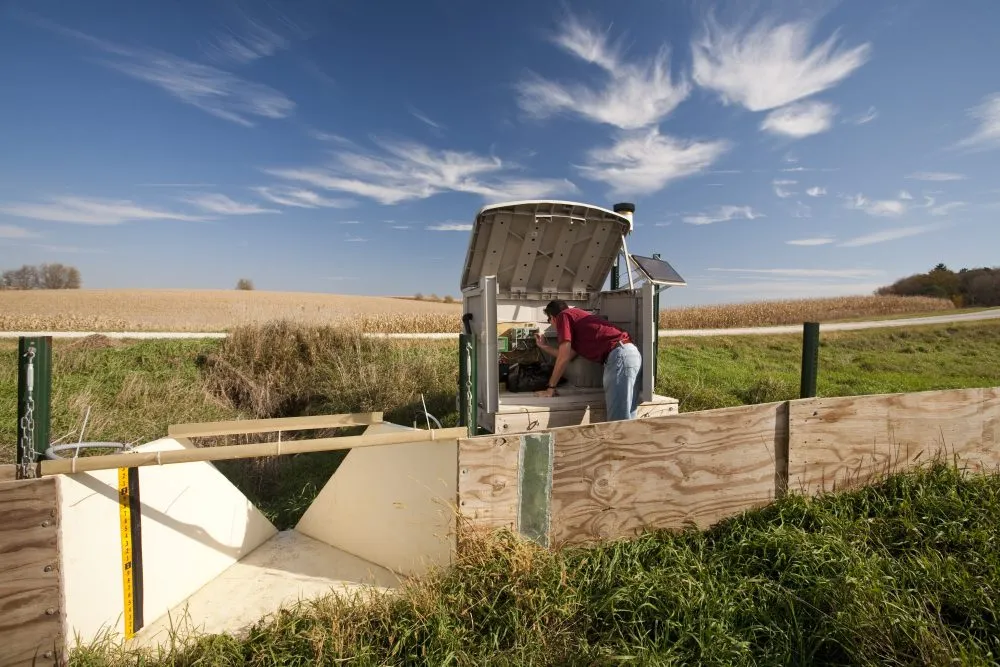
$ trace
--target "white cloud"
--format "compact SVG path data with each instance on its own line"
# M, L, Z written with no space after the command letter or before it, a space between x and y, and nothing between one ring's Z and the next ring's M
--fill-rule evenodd
M914 236L941 229L944 225L926 225L922 226L902 227L853 238L838 245L844 247L854 247L865 246Z
M37 233L19 226L7 225L0 225L0 238L7 239L24 239L39 238L42 236Z
M643 133L628 133L622 136L611 146L595 148L588 152L589 165L577 167L588 179L604 182L612 186L615 194L648 194L662 189L668 182L703 171L729 149L729 143L723 140L707 141L681 140L662 134L655 128Z
M801 202L796 202L796 207L792 215L796 218L811 218L811 207Z
M899 199L904 200L911 200L914 198L913 197L909 192L905 190L901 190L898 196Z
M427 115L423 113L414 107L409 107L409 113L417 119L431 127L437 130L445 129L443 125L430 119Z
M360 221L356 220L349 220L345 221L340 221L339 224L348 224L352 225L361 224Z
M692 216L683 217L683 221L690 224L703 225L732 220L737 218L753 220L758 218L765 217L763 214L754 212L750 206L729 206L722 206L713 212L709 213L703 213Z
M241 22L241 31L231 30L226 33L216 37L207 50L207 55L235 62L241 64L245 64L261 58L271 56L279 51L289 48L291 41L281 35L259 21L252 19L244 13Z
M754 282L742 282L713 285L694 288L701 290L719 292L748 292L753 294L754 300L777 298L791 295L814 296L826 295L830 296L852 294L869 294L883 285L876 283L834 283L811 281L758 281Z
M829 244L834 242L835 238L819 237L817 238L812 238L792 240L787 241L786 244L798 246L816 246Z
M197 221L205 218L181 213L142 206L129 200L116 200L80 197L53 197L50 203L19 203L0 205L0 212L19 217L32 219L91 225L115 225L138 220L166 220Z
M876 108L872 106L863 114L851 120L854 124L859 125L866 124L876 119L878 115Z
M345 242L367 242L368 239L363 238L351 235L347 235L345 238Z
M881 270L859 269L742 269L720 268L709 268L708 271L741 273L750 274L765 274L792 277L814 278L819 277L852 278L865 278L881 275L885 272Z
M778 25L766 20L751 26L737 27L722 27L710 16L706 22L703 35L692 43L693 59L693 79L698 85L717 92L726 104L737 103L752 111L763 111L783 106L835 86L867 61L871 50L867 43L847 50L838 47L836 33L820 44L810 48L813 26L808 22L790 22Z
M218 117L246 126L254 126L253 118L281 119L290 116L296 105L282 93L268 86L243 79L223 70L191 61L165 52L122 47L77 31L55 26L48 27L72 36L116 57L104 64L136 79L158 87L177 99Z
M416 199L424 199L448 191L478 194L487 199L543 197L575 192L577 187L565 179L517 179L499 174L510 169L498 158L448 150L436 151L420 144L409 142L379 142L384 152L380 155L358 152L342 152L335 155L333 164L328 166L266 169L267 173L285 179L304 182L319 188L356 194L389 205ZM493 180L482 180L492 174Z
M472 224L460 223L452 223L444 223L428 226L427 229L433 231L470 231L474 228Z
M812 101L793 103L769 113L761 124L760 128L765 131L794 138L802 138L824 132L831 128L836 109L833 105L824 102Z
M287 206L306 208L326 207L331 208L348 208L353 206L357 203L349 199L332 199L324 197L308 189L280 186L258 187L252 188L271 202Z
M966 178L966 176L958 173L936 172L918 172L907 175L905 178L913 180L932 181L949 181L962 180Z
M574 113L594 122L609 124L622 129L639 129L655 124L672 112L690 93L690 84L683 79L675 81L671 76L669 48L662 47L656 56L643 63L626 62L619 49L608 44L607 34L585 25L573 16L563 23L553 41L565 51L603 70L607 80L602 88L594 89L581 85L570 86L533 76L519 84L519 104L524 111L536 117L547 117L560 112Z
M188 202L211 213L223 215L241 215L267 213L279 213L279 210L263 208L257 205L238 202L223 194L213 193L184 199Z
M965 206L965 202L958 201L956 202L949 202L930 209L930 214L936 216L944 216L949 214L954 210Z
M827 194L826 187L815 186L817 187L812 187L806 190L807 195L813 197L819 197Z
M781 198L787 198L793 196L796 192L784 189L784 186L797 184L797 180L781 179L777 179L772 182L774 189L775 195Z
M906 211L906 206L904 202L899 200L870 200L860 193L852 197L848 197L846 206L851 209L860 210L872 216L881 217L890 217L902 215Z
M956 147L978 150L984 150L994 148L1000 148L1000 93L994 93L983 98L983 102L968 111L969 115L979 121L979 126L973 134L957 142Z

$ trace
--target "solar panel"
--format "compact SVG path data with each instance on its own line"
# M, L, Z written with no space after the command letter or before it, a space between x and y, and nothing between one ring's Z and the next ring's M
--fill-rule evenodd
M663 260L647 257L635 255L630 255L644 275L652 282L659 284L676 285L686 285L686 281L679 275L673 267Z

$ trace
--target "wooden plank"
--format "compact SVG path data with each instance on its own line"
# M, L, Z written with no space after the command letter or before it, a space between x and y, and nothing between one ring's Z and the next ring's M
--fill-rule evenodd
M548 408L540 406L517 406L523 409L517 412L505 409L495 415L495 432L501 434L537 431L561 427L583 425L606 421L606 412L603 401L590 407L586 404L562 404ZM641 419L648 417L664 416L678 413L677 402L643 403L637 409L637 417Z
M175 437L202 437L241 434L250 434L281 431L290 431L368 425L383 421L383 412L309 416L303 417L237 420L199 423L176 424L168 426L168 435Z
M462 520L467 526L459 526L460 530L469 527L491 529L506 528L515 531L517 523L520 438L516 435L505 436L486 436L458 439L458 494L457 503Z
M554 547L629 536L643 529L678 528L690 522L703 528L724 517L770 502L775 496L775 448L785 426L781 417L782 402L634 420L555 429L555 456L552 493L552 542Z
M249 444L172 450L134 451L128 453L41 461L41 474L49 475L113 469L124 467L155 466L200 461L212 461L285 455L311 452L332 451L422 441L444 441L453 440L468 432L464 426L442 429L420 430L415 434L390 433Z
M58 664L64 652L62 589L59 550L59 521L57 480L39 478L0 483L0 667Z
M1000 466L1000 450L997 445L997 424L1000 419L1000 390L975 388L898 394L796 400L790 404L789 490L811 495L859 485L890 472L902 471L939 456L958 461L972 470Z
M0 467L0 482L13 481L17 479L17 466L14 464L2 464Z

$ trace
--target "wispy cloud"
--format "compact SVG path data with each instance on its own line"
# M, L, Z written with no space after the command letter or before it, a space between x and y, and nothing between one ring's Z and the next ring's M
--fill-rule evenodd
M777 179L772 182L775 194L780 198L787 198L793 196L796 192L785 189L785 186L798 184L796 180L784 179Z
M429 226L425 229L432 231L471 231L473 228L473 224L450 222L442 223Z
M812 210L810 206L805 204L801 202L796 202L796 206L791 215L795 218L810 218Z
M80 197L54 197L47 203L22 203L0 204L0 212L19 217L40 220L93 225L116 225L128 222L144 220L167 220L190 221L205 220L202 217L140 205L128 200L116 200Z
M686 223L698 225L704 225L719 222L729 221L735 219L747 219L751 220L763 217L766 217L763 214L754 212L751 206L730 206L722 206L712 212L683 217L682 220Z
M345 242L367 242L368 239L348 234L345 238Z
M258 187L252 188L266 199L274 203L286 206L305 208L316 208L320 207L337 208L349 208L355 205L356 201L349 199L336 199L328 198L308 189L283 186L273 186L269 187Z
M216 187L215 184L207 183L143 183L136 186L139 187L170 188L195 188Z
M242 215L268 213L280 213L275 209L263 208L255 204L238 202L223 194L214 193L185 198L186 201L208 212L223 215Z
M944 216L949 214L953 211L966 205L965 202L958 201L956 202L950 202L936 206L930 209L930 214L936 216ZM932 198L930 202L934 202Z
M5 239L23 239L40 238L41 234L18 226L8 225L0 225L0 238Z
M883 270L865 269L787 269L783 268L755 269L715 268L709 268L708 271L719 272L730 272L748 274L764 274L788 277L819 278L869 278L884 274Z
M810 46L814 27L811 22L802 21L777 24L772 20L764 20L749 26L722 26L710 15L706 21L703 32L692 44L693 58L693 79L698 85L717 92L725 104L739 104L752 111L763 111L783 106L835 86L867 61L871 51L869 43L843 50L837 43L836 32L820 45Z
M241 64L245 64L289 48L291 44L291 40L279 33L264 21L251 16L249 12L240 8L239 15L236 25L228 27L226 31L217 34L206 49L207 55L212 58ZM282 17L282 24L286 26L291 25L286 17Z
M623 129L639 129L655 124L667 116L689 95L691 86L685 79L675 80L671 77L670 52L664 45L654 57L645 62L626 62L620 48L609 44L607 34L587 25L571 15L561 25L561 29L553 39L554 43L570 54L603 70L607 78L602 88L596 89L581 85L566 85L532 75L518 85L520 106L527 114L544 118L560 112L573 113L591 121L608 124Z
M47 252L65 254L106 254L108 250L101 248L87 247L64 245L38 244L31 245Z
M648 194L662 189L667 183L705 170L728 150L730 144L725 140L705 141L683 140L660 134L658 129L654 128L648 131L639 133L625 133L612 146L594 148L588 152L589 164L577 167L586 178L610 184L615 194Z
M303 182L318 188L351 193L386 204L396 204L404 201L427 198L448 191L477 194L487 199L530 198L575 192L577 187L567 180L514 178L510 174L511 168L497 157L486 157L472 153L447 150L438 151L417 143L383 141L378 143L383 150L381 154L347 151L336 154L331 164L322 166L264 169L267 173L280 178Z
M217 117L249 127L259 118L278 119L287 117L295 110L295 104L282 93L268 86L243 79L229 72L157 50L127 48L91 36L81 32L45 23L50 28L72 36L112 56L104 64L131 77L157 87L179 100Z
M777 109L768 114L760 126L762 130L772 133L798 139L824 132L831 128L836 111L835 107L829 103L814 101L807 101L793 104Z
M878 117L878 113L875 107L873 105L864 113L849 120L857 125L861 125L866 124L874 120Z
M846 207L851 209L860 210L871 216L882 217L892 217L902 215L906 210L906 205L904 201L898 200L871 200L860 193L852 197L847 197Z
M806 190L807 195L811 197L818 197L826 195L827 191L825 187L815 186L817 187L811 187Z
M956 147L973 150L983 150L1000 148L1000 93L994 93L985 97L980 104L968 110L968 114L978 122L978 127L973 134L957 142Z
M930 181L950 181L963 180L967 177L963 174L943 172L916 172L908 175L905 178L913 180Z
M416 108L411 106L409 109L409 113L417 119L436 130L442 130L446 128L443 125L433 120Z
M813 238L799 239L786 241L786 244L798 246L814 246L825 245L833 243L836 239L825 237Z
M935 231L944 227L944 225L925 225L921 226L900 227L857 237L844 242L838 245L844 247L857 247L864 246L896 240Z
M901 190L898 196L899 199L904 200L911 200L914 198L913 197L909 192L905 190Z

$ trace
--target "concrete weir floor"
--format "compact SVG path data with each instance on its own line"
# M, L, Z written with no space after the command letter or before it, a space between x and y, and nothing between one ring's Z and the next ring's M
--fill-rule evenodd
M299 601L318 598L333 593L351 595L368 591L385 592L399 585L403 579L386 569L306 536L294 530L280 532L199 590L167 615L155 620L136 634L133 641L136 646L157 646L168 642L172 631L183 637L186 633L236 634L263 618Z

